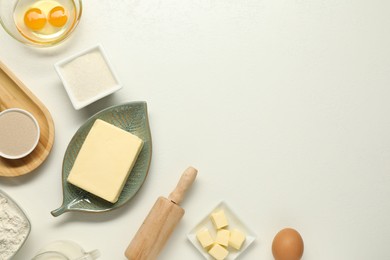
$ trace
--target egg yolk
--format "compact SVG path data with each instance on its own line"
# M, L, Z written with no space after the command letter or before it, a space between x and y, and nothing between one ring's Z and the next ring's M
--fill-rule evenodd
M25 25L29 28L33 30L39 30L43 28L45 26L46 22L46 18L45 16L40 9L36 8L31 8L33 9L30 9L25 13L24 20Z
M65 25L68 19L67 15L65 13L65 9L61 6L56 6L50 11L48 20L50 24L56 27L61 27Z

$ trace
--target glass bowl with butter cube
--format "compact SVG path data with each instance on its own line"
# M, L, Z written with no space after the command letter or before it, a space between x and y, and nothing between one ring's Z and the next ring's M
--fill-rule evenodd
M251 245L256 238L255 234L247 227L244 224L238 217L234 211L226 204L228 203L222 201L187 234L187 237L198 251L206 260L231 260L235 259Z

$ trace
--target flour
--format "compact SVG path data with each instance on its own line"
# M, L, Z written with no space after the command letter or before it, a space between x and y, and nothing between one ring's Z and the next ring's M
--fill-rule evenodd
M19 248L27 236L29 232L29 224L18 208L16 208L14 204L6 198L0 194L0 260L6 260L10 259Z

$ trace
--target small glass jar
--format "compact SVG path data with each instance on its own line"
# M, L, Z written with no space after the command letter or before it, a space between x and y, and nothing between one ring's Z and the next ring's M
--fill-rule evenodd
M34 260L90 260L97 259L100 255L99 250L95 250L87 252L79 245L74 242L65 240L58 240L60 241L55 241L47 245L38 252L36 256L31 259Z

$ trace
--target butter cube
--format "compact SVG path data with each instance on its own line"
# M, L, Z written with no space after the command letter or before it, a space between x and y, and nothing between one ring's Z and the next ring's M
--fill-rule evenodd
M224 227L228 226L228 222L224 212L223 210L220 210L211 214L211 218L214 225L217 229L220 229Z
M209 254L214 257L214 258L218 260L222 260L226 258L228 256L229 252L229 251L222 246L218 244L214 244L214 246L209 250Z
M72 184L93 194L112 203L117 201L127 179L143 146L143 141L136 136L130 133L104 121L97 119L88 134L81 148L68 177L67 181Z
M198 240L201 244L203 248L206 248L210 246L214 243L214 241L208 229L206 228L204 228L200 230L196 233L196 236Z
M223 246L227 247L228 245L229 240L230 236L230 231L225 229L221 229L217 231L216 239L216 243L217 243Z
M246 239L246 237L244 233L237 229L234 229L230 231L229 245L234 248L238 250L240 250L240 249L242 245Z

